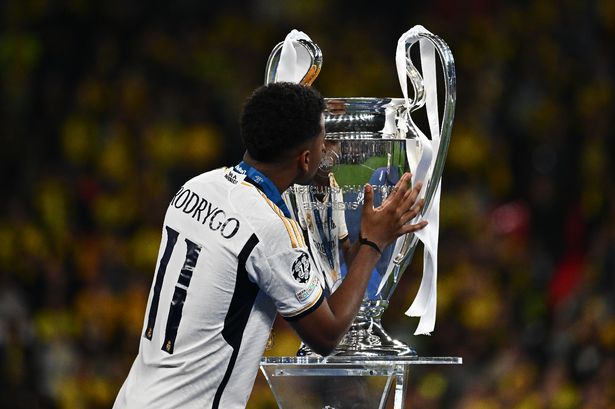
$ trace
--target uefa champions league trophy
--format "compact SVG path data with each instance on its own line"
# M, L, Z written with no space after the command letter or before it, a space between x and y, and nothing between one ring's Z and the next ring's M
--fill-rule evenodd
M435 322L438 216L441 178L450 138L454 114L456 77L453 56L444 41L421 26L415 26L401 37L398 43L396 62L403 98L326 98L325 126L327 151L320 166L320 182L310 186L293 186L285 194L288 202L292 203L294 216L308 235L311 252L323 275L329 291L333 292L346 273L348 263L339 243L347 235L351 243L358 241L364 184L369 183L374 187L374 206L380 206L404 172L412 172L412 183L423 181L422 195L426 202L420 217L429 220L428 230L402 236L382 251L382 256L373 272L358 315L334 353L339 356L416 356L414 349L402 342L391 338L382 327L381 318L420 241L424 243L424 273L418 294L407 314L422 317L416 333L430 333ZM291 81L311 85L322 67L322 54L318 46L303 33L293 30L285 40L274 47L267 64L265 82ZM437 88L436 51L442 67L444 94L442 120L440 126ZM430 139L415 123L412 116L424 109L428 115ZM410 51L416 44L419 48L420 71L412 60L418 56ZM412 96L408 95L408 78L412 87Z

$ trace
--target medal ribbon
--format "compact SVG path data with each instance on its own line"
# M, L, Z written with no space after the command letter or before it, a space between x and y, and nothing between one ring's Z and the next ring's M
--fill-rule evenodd
M291 216L290 212L277 188L269 178L255 168L243 161L234 167L235 171L246 176L246 181L250 182L260 189L283 213L289 219Z
M331 202L329 207L324 201L323 203L327 208L326 220L327 224L327 229L324 228L324 224L321 218L318 202L312 193L309 194L312 201L313 214L318 230L319 234L322 239L322 244L331 270L334 270L335 266L334 261L332 245L333 243L331 238L333 230L333 207ZM326 235L325 230L330 233Z

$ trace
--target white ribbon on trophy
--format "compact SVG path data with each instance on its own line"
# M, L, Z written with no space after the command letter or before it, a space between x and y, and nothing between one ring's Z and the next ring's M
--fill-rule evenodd
M288 82L299 83L309 71L312 65L311 57L305 48L298 46L298 40L304 40L311 41L310 37L306 34L298 30L294 29L285 37L282 48L276 75L274 82Z
M396 52L396 63L399 81L404 97L406 106L405 121L411 121L410 114L411 103L408 96L407 77L407 67L410 49L407 44L419 41L421 62L425 93L425 101L431 137L430 141L418 127L415 128L421 148L417 152L415 139L408 139L406 143L408 159L409 163L417 163L414 173L412 183L423 182L421 196L425 195L428 181L433 173L435 158L439 148L441 132L439 121L435 57L435 47L428 39L419 39L419 33L430 33L423 26L417 25L402 35L398 42ZM414 233L424 246L424 254L423 275L419 289L415 299L405 314L412 317L421 317L414 335L428 335L433 331L435 324L437 300L437 264L439 221L439 209L441 182L440 179L433 196L424 213L411 222L415 223L419 217L428 221L428 225L423 229Z

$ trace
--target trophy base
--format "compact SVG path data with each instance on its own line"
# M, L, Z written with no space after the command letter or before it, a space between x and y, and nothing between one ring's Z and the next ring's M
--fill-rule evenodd
M391 338L386 332L382 326L379 319L366 319L362 317L357 318L332 354L332 356L366 357L381 356L417 356L416 350L410 346L398 340ZM296 355L306 357L319 357L320 355L312 351L306 344L302 343Z
M408 345L389 336L381 324L381 317L388 306L388 302L384 300L364 300L357 316L351 325L350 329L342 339L338 346L332 355L337 356L365 357L382 356L391 356L408 357L417 356L415 349Z
M380 356L418 356L414 348L398 340L393 339L386 333L379 320L367 320L365 321L355 322L340 343L332 355L339 356L355 356L359 357Z

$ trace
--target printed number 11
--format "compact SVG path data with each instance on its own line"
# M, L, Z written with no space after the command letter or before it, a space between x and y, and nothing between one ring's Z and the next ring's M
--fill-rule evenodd
M202 247L185 238L186 246L186 256L175 288L168 315L167 322L163 344L161 349L169 354L173 354L177 333L182 315L183 307L186 297L188 288ZM165 226L167 237L165 249L161 258L155 280L153 295L148 316L148 319L144 334L145 338L151 341L157 315L161 289L162 287L168 263L180 233L169 227Z

